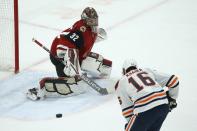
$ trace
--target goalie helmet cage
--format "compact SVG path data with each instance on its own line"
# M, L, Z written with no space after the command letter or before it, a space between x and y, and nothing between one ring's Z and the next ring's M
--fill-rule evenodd
M16 73L19 72L19 39L18 14L18 0L0 0L0 70L7 71L12 71Z

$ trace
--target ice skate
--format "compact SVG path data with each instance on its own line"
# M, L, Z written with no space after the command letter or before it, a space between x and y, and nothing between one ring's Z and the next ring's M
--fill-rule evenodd
M38 95L38 90L40 89L36 88L32 88L31 90L30 88L26 94L27 98L28 98L35 101L38 100L40 100L40 97Z

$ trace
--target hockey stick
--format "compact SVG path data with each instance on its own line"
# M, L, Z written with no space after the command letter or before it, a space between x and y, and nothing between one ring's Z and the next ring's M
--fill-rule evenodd
M86 76L82 74L82 75L77 74L79 77L91 87L95 90L102 95L106 95L110 93L109 92L106 88L103 88L96 83L92 80ZM41 47L51 55L57 60L64 64L65 63L56 56L51 53L50 50L37 40L34 38L33 37L32 41ZM72 69L73 68L75 70L74 66L73 66L71 62Z

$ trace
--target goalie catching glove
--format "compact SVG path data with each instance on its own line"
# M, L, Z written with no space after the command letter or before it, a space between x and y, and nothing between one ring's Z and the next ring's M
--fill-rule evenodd
M98 34L98 38L97 36L96 42L99 42L107 39L107 34L105 30L106 29L100 28L99 27L97 32Z

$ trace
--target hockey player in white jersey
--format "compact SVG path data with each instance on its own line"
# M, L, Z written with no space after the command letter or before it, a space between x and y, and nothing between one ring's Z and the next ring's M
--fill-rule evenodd
M173 75L169 75L162 73L149 69L142 69L138 68L136 61L131 59L129 59L124 62L123 67L123 75L121 79L117 82L115 87L116 91L122 110L122 115L126 118L127 122L125 126L125 131L159 131L169 111L170 111L177 106L176 100L178 95L179 83L177 76Z

